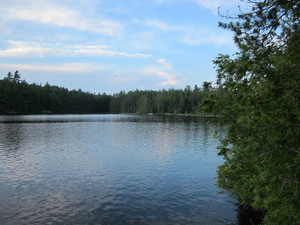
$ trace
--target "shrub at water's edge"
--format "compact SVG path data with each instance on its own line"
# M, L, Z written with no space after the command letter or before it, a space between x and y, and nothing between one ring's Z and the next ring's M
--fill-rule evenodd
M233 56L219 55L214 62L216 66L218 77L217 82L218 88L203 101L203 108L210 112L218 112L222 117L222 121L228 125L228 131L227 138L223 140L219 154L224 157L225 162L218 170L218 186L228 190L245 205L251 205L254 209L265 212L263 224L300 224L300 108L300 2L296 0L279 1L248 1L250 10L239 14L234 22L226 23L220 23L220 27L234 31L234 39L240 50ZM228 94L226 96L222 95L222 91Z

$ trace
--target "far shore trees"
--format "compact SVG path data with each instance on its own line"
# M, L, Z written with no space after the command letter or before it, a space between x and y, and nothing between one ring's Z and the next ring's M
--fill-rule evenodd
M206 97L208 91L206 82L202 89L195 85L194 90L188 85L184 90L180 89L173 89L156 91L142 90L128 91L130 92L121 91L113 95L89 93L81 90L69 90L65 88L51 85L47 81L46 85L28 84L25 80L21 80L20 71L16 71L13 75L10 71L3 80L0 80L0 114L29 114L50 113L59 114L74 113L125 113L148 114L199 114L201 101Z

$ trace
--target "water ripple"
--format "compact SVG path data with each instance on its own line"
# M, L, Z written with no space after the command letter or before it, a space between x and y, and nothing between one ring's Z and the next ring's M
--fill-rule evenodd
M49 116L0 117L0 224L104 224L108 225L129 224L232 224L236 223L236 208L232 199L224 195L219 195L214 182L216 168L222 161L217 155L217 140L213 138L213 131L217 126L212 122L208 123L198 118L125 116L95 115Z

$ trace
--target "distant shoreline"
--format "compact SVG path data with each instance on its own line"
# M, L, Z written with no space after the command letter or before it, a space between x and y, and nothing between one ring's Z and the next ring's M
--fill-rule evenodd
M19 116L24 115L22 116L31 115L109 115L107 114L116 115L132 115L151 116L181 116L200 117L206 117L215 118L219 118L221 117L217 115L203 114L183 114L161 113L156 114L154 113L139 114L137 113L53 113L49 111L42 111L44 112L36 113L30 113L16 112L4 113L0 113L0 116Z

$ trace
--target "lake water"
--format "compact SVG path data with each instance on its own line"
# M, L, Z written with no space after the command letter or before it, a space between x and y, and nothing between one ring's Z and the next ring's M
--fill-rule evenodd
M222 131L213 118L169 116L101 115L37 115L33 116L0 116L0 224L10 225L21 224L102 224L110 225L143 224L155 225L174 224L239 224L235 200L223 194L218 194L219 190L215 185L216 169L223 161L217 154L218 139L213 138L215 130Z

